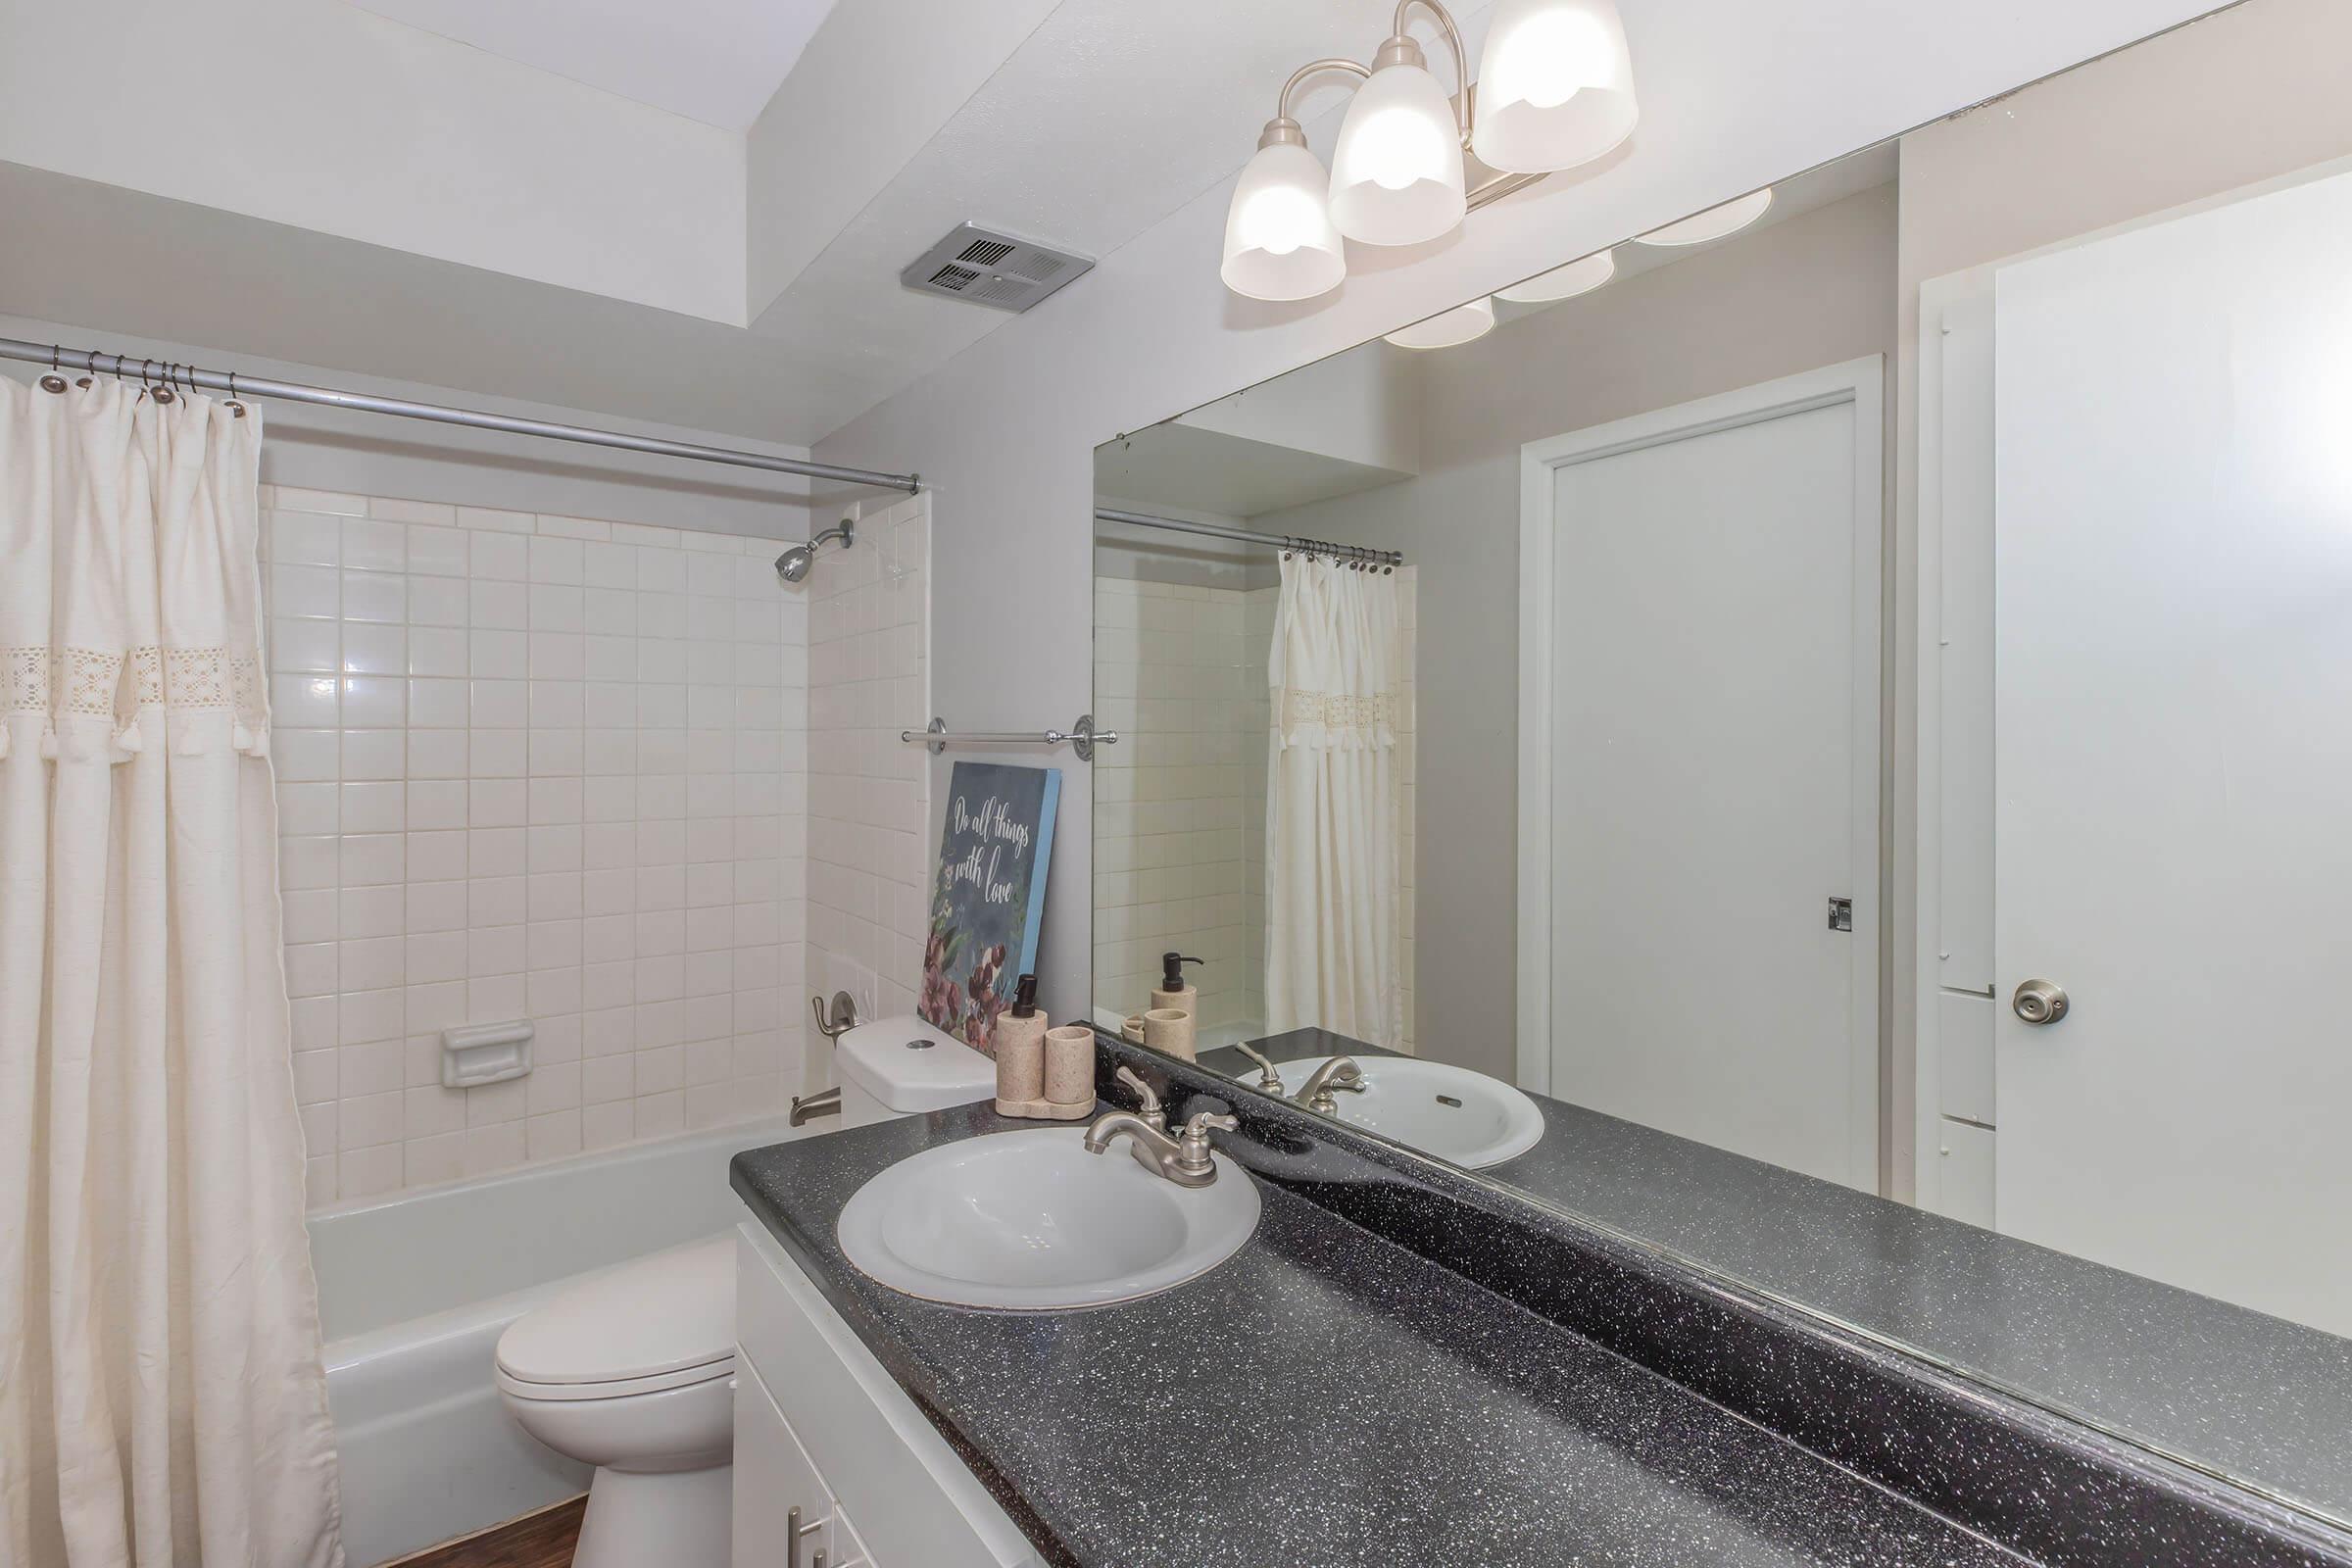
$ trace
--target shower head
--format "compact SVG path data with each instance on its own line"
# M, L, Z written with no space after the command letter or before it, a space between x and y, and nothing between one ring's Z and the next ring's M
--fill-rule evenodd
M776 558L775 568L785 583L799 583L808 576L817 546L837 538L845 549L854 543L854 519L846 517L833 528L823 531L805 543L790 547Z

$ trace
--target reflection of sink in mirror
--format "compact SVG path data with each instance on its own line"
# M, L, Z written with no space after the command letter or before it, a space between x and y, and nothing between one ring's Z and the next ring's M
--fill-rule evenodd
M1085 1128L1071 1127L996 1134L927 1150L882 1171L854 1194L838 1219L837 1238L848 1260L879 1283L911 1296L959 1305L1031 1310L1068 1309L1137 1299L1173 1288L1212 1270L1239 1250L1255 1229L1261 1199L1251 1178L1218 1155L1219 1180L1190 1191L1147 1170L1119 1147L1097 1156L1084 1149Z
M1414 1057L1360 1057L1365 1086L1360 1092L1336 1094L1339 1118L1434 1156L1471 1169L1498 1164L1533 1149L1544 1133L1542 1114L1529 1097L1511 1085L1474 1071ZM1278 1073L1293 1094L1331 1057L1317 1056L1278 1062Z

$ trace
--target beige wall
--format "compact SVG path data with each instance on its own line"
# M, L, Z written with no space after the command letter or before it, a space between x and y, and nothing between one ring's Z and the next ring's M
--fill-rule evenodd
M1253 526L1400 549L1419 566L1417 684L1436 699L1423 705L1417 748L1415 906L1420 966L1446 983L1422 989L1412 1029L1422 1054L1508 1078L1515 1075L1519 463L1522 444L1892 348L1895 218L1892 186L1880 186L1504 326L1475 344L1426 356L1421 363L1422 476L1410 481L1252 520Z
M1894 547L1890 554L1895 716L1889 733L1895 771L1893 857L1893 1090L1898 1105L1912 1101L1917 1019L1909 999L1918 977L1916 834L1918 710L1912 697L1924 675L1919 657L1916 375L1920 287L1924 282L2352 154L2352 91L2347 91L2343 63L2352 57L2352 8L2337 0L2250 0L1904 138L1900 147ZM1894 1195L1908 1198L1913 1159L1911 1123L1895 1120Z

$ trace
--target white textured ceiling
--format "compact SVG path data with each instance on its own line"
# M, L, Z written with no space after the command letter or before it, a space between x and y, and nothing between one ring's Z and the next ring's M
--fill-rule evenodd
M354 0L362 9L511 60L721 128L741 131L752 124L833 6L832 0Z

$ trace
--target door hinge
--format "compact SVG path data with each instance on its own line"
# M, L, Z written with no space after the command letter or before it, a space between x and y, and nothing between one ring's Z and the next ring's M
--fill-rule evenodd
M1849 932L1853 931L1853 917L1852 899L1844 897L1830 897L1828 901L1828 928L1833 931Z

